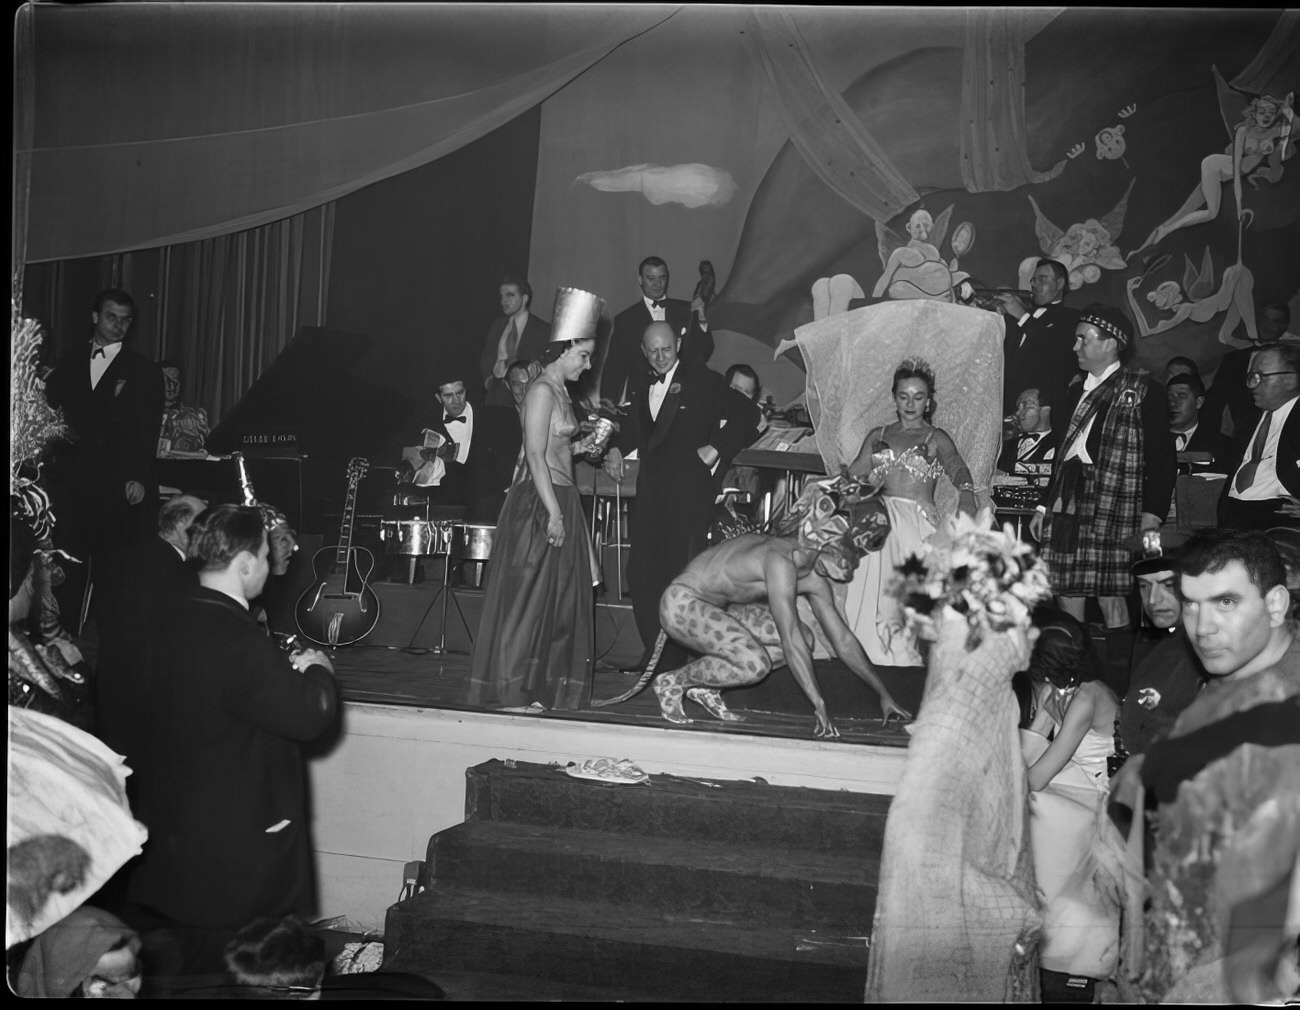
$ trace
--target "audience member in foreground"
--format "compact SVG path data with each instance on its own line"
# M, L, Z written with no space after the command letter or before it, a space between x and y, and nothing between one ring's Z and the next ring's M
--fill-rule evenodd
M1169 736L1129 762L1114 782L1117 799L1139 814L1144 790L1153 791L1159 805L1150 881L1150 907L1145 920L1144 969L1137 984L1142 997L1152 1002L1263 1002L1296 997L1296 935L1286 924L1300 846L1300 639L1288 617L1290 601L1282 559L1265 534L1209 530L1189 540L1180 563L1184 624L1210 682L1177 720Z
M260 592L269 572L267 533L258 507L219 505L198 516L191 529L189 556L199 569L199 584L180 605L176 635L158 681L159 719L142 794L151 837L127 894L138 912L147 953L165 949L171 931L170 959L156 974L219 972L222 948L237 929L258 916L313 911L315 887L308 818L306 771L301 744L319 737L334 721L338 698L329 659L316 649L287 655L258 627L248 605Z

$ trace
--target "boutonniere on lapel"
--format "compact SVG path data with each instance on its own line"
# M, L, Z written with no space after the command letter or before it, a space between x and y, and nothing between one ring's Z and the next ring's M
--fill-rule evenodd
M114 386L113 393L114 398L119 397L126 384L126 379L117 379Z
M675 395L680 394L682 388L680 382L674 382L669 386L668 393L670 395Z
M1140 390L1129 387L1121 390L1118 397L1119 404L1122 408L1130 410L1134 409L1142 402L1142 396Z

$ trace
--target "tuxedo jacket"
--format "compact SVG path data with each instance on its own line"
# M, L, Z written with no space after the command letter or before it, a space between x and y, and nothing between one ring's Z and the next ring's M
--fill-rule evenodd
M599 397L619 404L631 391L631 376L648 367L641 349L642 337L653 320L642 298L615 316L600 374ZM706 365L714 350L714 342L711 334L701 328L689 302L679 299L668 298L664 307L665 320L682 340L680 358L692 358L701 365Z
M1213 457L1211 464L1180 464L1180 472L1188 472L1203 471L1221 473L1224 462L1231 453L1230 441L1207 420L1201 419L1183 452L1209 452Z
M338 702L334 677L319 665L299 673L243 606L224 594L200 585L179 605L175 631L160 669L156 741L144 782L150 837L130 887L130 899L184 925L237 929L257 917L314 912L313 864L303 744L317 738L334 723Z
M637 370L630 379L628 416L618 435L616 443L624 453L636 448L640 462L630 522L629 584L632 592L634 615L644 646L651 647L659 630L658 606L661 593L690 560L705 549L716 496L734 455L756 439L761 415L755 403L728 386L722 376L696 361L680 360L656 420L650 417L648 367ZM710 444L720 452L719 465L711 472L699 457L697 449Z
M515 408L513 398L504 379L497 379L493 374L501 336L511 318L502 315L492 322L485 340L480 360L480 370L486 392L485 402L491 406ZM507 362L507 366L514 360L532 361L538 358L549 342L551 333L550 324L530 313L525 324L514 353Z
M1057 302L1046 307L1042 316L1035 318L1031 314L1022 327L1008 318L1004 340L1004 416L1014 413L1017 398L1027 388L1039 388L1041 403L1052 407L1053 425L1060 425L1070 380L1079 372L1077 357L1073 349L1079 313Z
M1222 359L1199 412L1200 423L1218 432L1225 430L1225 423L1230 422L1234 442L1244 432L1248 440L1261 413L1254 403L1253 393L1245 385L1251 359L1260 348L1253 346L1228 352Z
M155 462L164 400L162 372L156 363L124 346L116 355L95 388L90 385L89 341L80 343L59 361L47 382L47 396L51 405L61 408L75 440L58 455L73 467L78 478L92 477L121 496L127 481L136 480L156 496Z
M427 496L433 504L465 506L466 521L490 524L495 522L509 486L522 441L522 429L519 414L512 401L509 408L472 403L474 428L468 455L463 463L452 460L444 460L446 471L439 487L427 489ZM464 441L460 423L443 421L440 410L437 421L424 421L420 426L437 431L452 441Z
M1280 436L1275 464L1278 478L1291 496L1300 496L1300 403L1296 403L1291 410ZM1255 423L1244 430L1239 430L1230 442L1225 459L1227 466L1213 468L1218 472L1226 472L1228 478L1224 490L1225 497L1231 488L1232 480L1250 450L1258 420L1257 412Z

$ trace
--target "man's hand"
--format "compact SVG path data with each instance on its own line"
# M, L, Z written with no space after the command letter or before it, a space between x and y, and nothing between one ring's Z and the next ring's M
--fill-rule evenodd
M144 485L138 481L132 480L125 483L125 497L128 503L132 505L138 504L144 499L145 491Z
M701 324L707 327L707 321L705 303L702 297L697 296L693 300L691 304L692 311L696 314Z
M1036 511L1033 517L1030 519L1029 530L1030 535L1035 542L1041 542L1043 523L1044 525L1045 512L1041 511Z
M897 704L892 697L888 695L884 695L881 699L881 706L883 714L882 726L887 726L891 715L897 714L901 721L908 721L913 718L910 712L906 711Z
M1029 311L1015 294L1009 293L1003 293L998 296L1003 310L1010 317L1017 320Z
M720 454L718 450L711 445L703 445L696 452L706 467L712 468L720 458Z
M318 649L308 649L291 655L290 660L296 670L303 672L310 667L319 665L325 667L330 673L334 673L334 668L332 662L324 652Z
M445 461L454 460L456 459L458 448L458 444L451 441L446 441L436 451L436 455Z

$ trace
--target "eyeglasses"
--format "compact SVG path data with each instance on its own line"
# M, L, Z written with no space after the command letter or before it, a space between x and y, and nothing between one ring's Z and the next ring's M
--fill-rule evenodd
M1280 371L1268 372L1253 371L1249 372L1245 384L1247 389L1253 389L1260 385L1265 377L1288 374L1297 374L1295 370L1284 370Z

